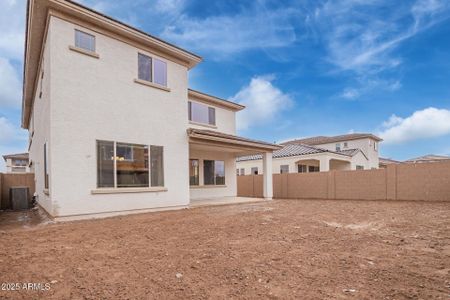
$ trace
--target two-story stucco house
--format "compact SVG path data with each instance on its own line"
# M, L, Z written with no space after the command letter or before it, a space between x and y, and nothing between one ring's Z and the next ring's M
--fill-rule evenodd
M13 154L3 155L3 158L6 164L6 173L28 173L30 172L29 161L29 154L27 153L16 153L18 154Z
M336 170L374 169L379 168L379 142L383 140L373 134L361 133L354 133L345 135L333 136L320 136L294 140L281 143L283 148L273 152L273 174L288 173L303 173ZM237 158L237 169L236 171L238 175L262 174L262 155L251 155Z
M202 60L198 56L74 2L66 0L28 0L23 98L22 127L29 129L29 151L36 182L37 201L51 216L63 219L70 216L140 212L156 209L170 209L186 207L195 199L237 196L235 157L258 153L263 155L265 168L271 170L272 151L281 148L276 145L252 140L236 136L235 116L244 106L193 90L188 89L188 72ZM265 176L264 196L270 199L272 195L272 176Z

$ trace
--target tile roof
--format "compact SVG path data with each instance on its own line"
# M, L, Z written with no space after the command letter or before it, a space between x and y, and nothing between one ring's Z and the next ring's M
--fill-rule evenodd
M405 161L407 163L414 163L429 162L446 160L450 160L450 156L447 156L430 154L428 155L422 156L415 158L410 159Z
M7 161L5 160L9 158L22 159L29 159L29 154L27 153L19 153L17 154L11 154L3 155L4 160Z
M400 163L400 161L395 160L388 158L379 157L379 164L383 164L387 165L388 164L393 164Z
M346 156L352 156L359 152L359 149L351 149L338 152L332 151L325 149L308 145L300 144L289 144L284 146L282 149L274 151L273 154L273 158L277 158L297 156L313 154L324 153L324 152L333 153ZM237 157L237 161L242 161L257 160L262 159L262 155L252 155L248 156Z
M382 141L382 139L372 134L368 133L351 133L353 134L349 134L334 136L318 136L301 139L297 139L280 143L281 145L292 144L297 144L316 145L337 142L341 142L351 140L366 138L371 138L377 141Z

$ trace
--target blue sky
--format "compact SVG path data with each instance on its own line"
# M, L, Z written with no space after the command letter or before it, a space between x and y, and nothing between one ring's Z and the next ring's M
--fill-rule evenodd
M238 115L239 135L270 141L282 141L287 139L317 135L333 135L354 132L369 132L379 135L385 139L380 148L383 156L401 160L429 153L450 155L450 2L446 0L425 0L391 1L386 0L282 1L259 0L243 1L217 1L147 0L124 1L114 0L77 0L86 5L201 55L205 60L190 72L189 87L246 105L247 109ZM0 154L26 150L27 135L20 127L20 114L25 8L25 0L3 0L0 14L0 120Z

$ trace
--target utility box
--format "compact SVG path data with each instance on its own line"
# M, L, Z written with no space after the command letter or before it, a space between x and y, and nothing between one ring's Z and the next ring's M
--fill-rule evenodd
M9 191L10 199L11 206L12 210L23 210L31 208L31 202L29 196L29 187L19 186L17 187L11 187Z

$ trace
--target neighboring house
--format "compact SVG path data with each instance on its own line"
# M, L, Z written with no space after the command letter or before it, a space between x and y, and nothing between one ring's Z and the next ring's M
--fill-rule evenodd
M428 155L422 156L406 160L405 163L422 163L437 162L450 160L450 156L447 156L430 154Z
M18 153L20 154L15 154L3 155L3 157L6 163L6 173L26 173L30 172L29 161L29 154L27 153Z
M379 169L379 156L378 152L379 142L383 140L374 135L365 133L355 133L330 137L320 136L294 140L281 143L283 148L273 152L273 168L272 172L275 174L284 173L304 173L334 170ZM237 175L262 174L262 155L251 155L237 158Z
M379 157L379 168L387 168L388 165L393 164L398 164L402 162L388 158L385 158Z
M193 199L232 197L237 196L237 180L235 174L237 156L263 153L266 170L272 170L272 152L281 146L236 136L235 113L245 108L238 104L196 91L188 89L188 71L202 61L200 57L74 2L65 0L30 0L28 6L24 74L24 88L22 126L30 131L29 150L36 181L37 202L53 217L106 213L124 213L161 208L179 208L188 206ZM264 176L264 198L272 198L272 176Z

